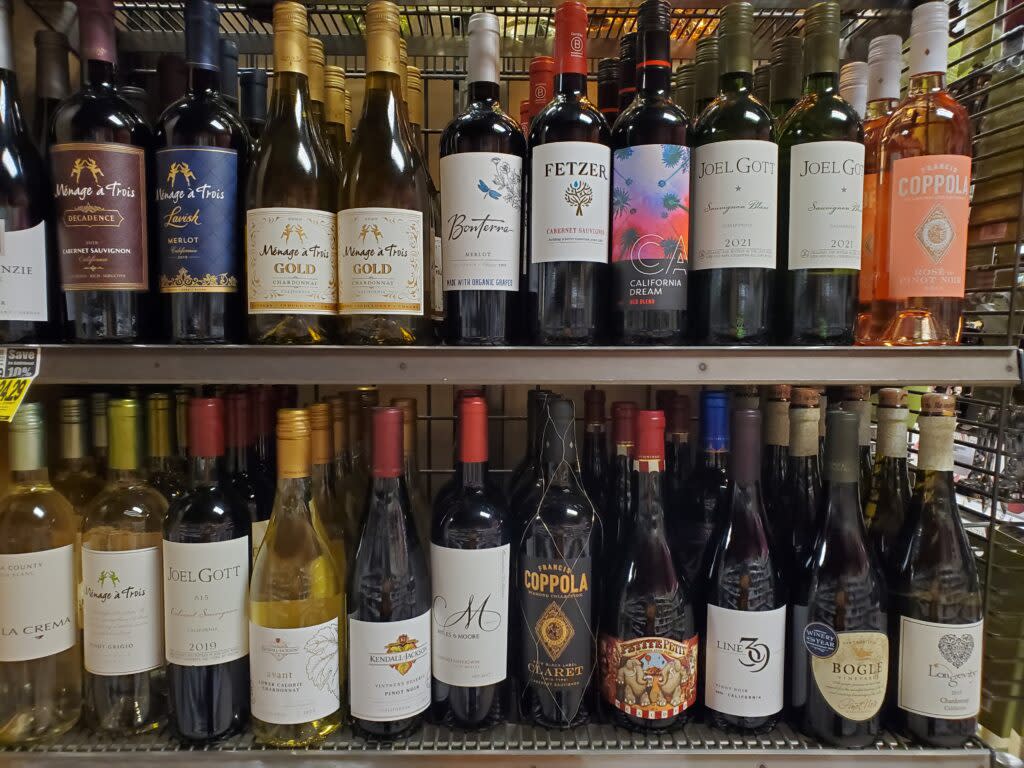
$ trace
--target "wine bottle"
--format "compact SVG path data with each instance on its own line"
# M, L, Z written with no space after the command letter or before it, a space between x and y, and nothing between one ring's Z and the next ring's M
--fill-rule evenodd
M788 385L775 385L767 388L767 398L764 404L764 446L761 471L761 488L767 520L774 521L784 515L781 499L786 479L789 452L790 432L789 416L792 387Z
M450 476L434 496L433 507L434 511L441 506L450 506L450 499L458 490L459 477L457 471L453 470ZM457 421L459 410L459 404L463 398L480 398L486 400L484 393L481 389L471 388L469 389L459 389L455 391L452 407L452 418ZM507 499L503 485L495 481L489 473L486 479L494 493ZM458 465L459 457L458 438L459 434L457 424L453 429L453 466Z
M679 65L675 73L672 97L674 102L690 117L691 121L695 121L698 115L696 111L695 98L695 63L686 62Z
M819 465L824 466L825 446L825 442L827 426L827 420L828 400L826 388L820 386L816 388L820 396L819 407L820 418L819 419Z
M531 118L530 113L530 103L529 99L524 99L520 101L519 114L519 126L524 136L528 135L530 122Z
M253 69L240 74L241 100L240 106L242 119L247 128L252 139L257 143L261 138L267 121L267 90L268 78L266 70L260 69Z
M770 70L769 85L770 103L770 112L777 122L781 123L789 111L801 99L803 40L797 34L774 39L771 46L769 62Z
M869 538L882 565L888 571L894 564L894 550L904 527L912 496L912 491L907 459L908 451L908 422L907 391L897 388L883 388L878 391L877 425L877 447L869 496L865 505L865 517Z
M250 516L245 504L235 493L223 467L225 450L224 403L220 398L192 398L189 408L191 459L187 491L169 506L163 532L164 613L165 645L170 722L177 737L189 743L207 743L225 738L241 730L248 721L250 705L247 610L250 563Z
M372 480L364 523L351 573L348 620L350 649L351 713L357 733L379 739L398 739L418 728L431 701L431 653L430 584L425 557L412 516L404 474L402 412L397 408L373 408Z
M548 104L554 96L554 86L555 58L548 56L538 56L531 59L529 67L529 75L530 89L529 94L531 122Z
M340 67L328 65L324 67L324 111L324 133L327 144L333 155L336 167L343 172L344 159L348 144L345 120L345 71Z
M62 33L47 29L42 29L35 32L36 68L36 98L32 134L38 149L44 155L48 153L50 123L60 103L71 94L69 72L68 55L70 47L67 37Z
M619 42L619 82L618 101L619 111L624 113L632 103L637 91L636 84L637 56L637 31L623 34Z
M222 37L219 41L220 86L219 90L225 102L236 117L239 113L239 77L238 70L239 52L237 43Z
M857 454L858 417L849 411L829 410L826 455L826 499L821 530L813 552L806 618L800 631L802 652L796 652L793 663L804 665L807 689L801 730L831 746L847 748L867 747L878 737L889 669L889 642L886 632L886 589L881 570L866 537L860 500Z
M523 164L526 150L525 139L512 118L505 114L500 103L499 19L494 14L482 13L471 16L468 27L469 43L467 109L450 122L441 137L440 150L443 287L445 306L444 341L456 345L506 345L512 342L519 310L517 301L521 255Z
M879 165L879 193L876 232L877 271L871 323L880 329L879 342L888 345L930 345L959 343L963 322L962 313L966 274L966 254L971 185L971 123L966 109L946 90L945 82L949 41L949 7L944 3L934 0L914 7L911 23L909 84L907 95L890 117L883 132Z
M717 97L720 92L720 78L719 37L715 34L702 37L696 43L694 64L695 70L695 111L693 115L694 123L698 121L704 111Z
M108 412L109 396L104 392L92 392L90 396L90 428L92 456L96 464L97 473L102 478L106 476L108 465L109 448L108 429Z
M76 538L75 513L70 503L49 482L45 459L43 409L40 403L22 403L8 429L9 446L10 486L0 502L0 528L5 532L0 545L0 602L4 607L5 630L0 637L0 682L5 694L0 700L0 744L7 746L20 745L60 736L75 726L81 711L81 652L76 617Z
M221 76L218 50L219 12L213 0L188 0L185 13L186 60L190 71L187 93L164 112L156 126L156 198L160 264L159 283L163 301L164 338L177 343L224 343L240 340L242 316L240 286L244 248L237 235L244 212L245 173L249 163L250 143L245 127L219 91Z
M587 389L584 395L584 435L582 469L583 486L596 509L604 511L607 507L610 465L608 447L608 438L605 415L605 394L603 390Z
M184 95L187 89L188 79L188 68L183 56L178 53L163 53L158 57L157 68L158 90L157 94L156 115L161 114L165 109Z
M146 402L146 425L147 451L145 467L147 483L161 493L169 503L184 493L186 485L185 478L180 471L172 452L170 400L165 393L153 393L148 396Z
M920 441L912 502L908 508L906 524L894 549L891 583L890 635L894 644L891 674L896 676L896 705L894 713L895 727L915 740L935 747L959 747L975 735L981 700L983 625L983 604L975 557L961 521L954 485L954 443L956 398L952 395L929 393L923 395L919 420Z
M539 56L531 59L529 66L529 118L524 133L528 147L533 120L549 104L554 92L554 78L555 60L549 56ZM516 340L527 344L532 341L532 319L539 311L538 285L540 265L534 264L530 258L530 242L527 236L523 246L523 253L520 294L521 317L520 322L520 337ZM528 177L529 163L524 174L523 210L524 218L524 234L528 235L530 197L528 193L530 181Z
M342 592L345 593L345 578L347 573L348 555L351 545L346 537L346 528L343 510L335 493L332 436L333 430L331 420L330 405L326 403L314 403L307 408L310 424L311 460L311 477L313 502L327 537L330 551L333 557L341 583Z
M419 470L417 459L417 430L416 425L418 413L417 401L413 398L394 398L391 402L391 407L399 409L403 416L403 472L413 518L420 542L430 541L431 519L431 509L425 489L424 479Z
M433 702L441 719L461 727L480 728L499 721L502 717L508 667L508 650L512 524L504 498L488 481L488 438L486 401L479 397L464 397L458 401L458 452L454 493L439 497L434 509L431 536Z
M350 148L340 194L339 231L339 277L341 288L340 313L345 344L427 344L433 341L433 327L426 302L427 286L431 284L431 215L428 177L407 121L400 86L398 6L388 0L371 0L366 9L367 73L362 113Z
M267 123L250 167L246 197L246 241L248 334L250 342L277 344L323 344L333 340L338 299L336 209L337 175L329 158L322 149L310 106L307 14L305 6L291 0L281 0L274 5L274 84Z
M192 390L188 387L175 387L174 392L174 457L179 474L183 477L189 465L188 441L189 423L189 403L192 396Z
M555 12L555 44L556 62L555 97L534 119L529 137L531 198L529 213L530 263L536 270L538 307L531 319L534 342L540 344L595 344L603 334L610 223L610 136L607 124L586 96L587 61L585 48L587 7L576 0L565 0Z
M312 125L312 130L319 144L321 153L326 156L337 174L341 172L337 164L337 155L327 138L326 123L324 68L326 64L326 56L323 41L317 37L310 36L308 40L309 66L308 74L310 98L310 117Z
M602 629L600 643L600 691L615 724L640 732L656 732L679 726L689 720L697 693L698 641L691 587L675 568L666 529L664 500L665 442L665 419L662 411L639 411L636 415L637 446L633 464L634 492L631 503L631 525L620 543L622 554L607 586L606 626Z
M667 0L645 0L638 11L637 54L637 93L631 104L621 115L612 132L614 189L612 203L611 271L612 283L612 338L620 345L681 345L688 331L687 300L690 228L690 132L688 116L670 99L671 71L669 40L671 8Z
M851 385L842 388L842 398L839 405L841 409L856 413L858 417L858 458L860 485L860 491L862 502L866 504L870 496L873 471L873 461L871 451L871 414L870 387L866 385Z
M755 97L763 104L770 104L770 75L771 69L770 65L762 65L755 68L753 75L753 84L752 89Z
M370 440L372 436L372 407L376 405L376 393L361 390L345 393L348 418L350 455L353 477L353 485L358 495L359 503L356 508L360 525L363 519L366 505L365 500L369 490ZM368 421L371 428L367 428Z
M803 48L803 97L787 114L779 129L780 199L778 270L781 287L779 301L788 310L778 313L778 337L785 344L852 345L856 313L856 297L860 265L864 160L863 132L858 112L838 95L840 8L836 0L813 4L805 13Z
M608 122L609 126L613 126L617 117L620 112L619 103L620 60L616 57L601 59L598 63L597 84L597 97L598 109Z
M64 295L65 339L80 342L134 342L147 331L141 298L150 287L147 166L151 161L152 134L143 116L114 90L116 80L113 0L81 0L78 4L82 88L61 104L50 123L50 160L54 193L57 248L60 262L60 285Z
M567 728L586 723L592 715L591 689L597 667L595 630L600 619L595 595L595 563L601 551L602 531L600 517L587 497L580 482L572 400L549 398L546 407L543 455L545 482L544 494L527 510L513 510L522 523L516 553L517 563L513 583L518 585L520 648L519 678L521 682L520 711L525 720L541 726Z
M774 727L782 713L785 664L787 590L784 585L780 559L773 546L761 488L761 414L756 410L742 410L733 413L733 459L727 497L708 554L709 567L705 597L707 603L704 698L714 726L761 733Z
M344 647L339 619L345 609L342 582L322 526L312 493L309 412L299 409L282 409L277 416L278 464L276 493L270 523L253 565L250 593L249 636L253 734L257 744L298 749L321 741L341 726L340 684L344 674L340 649Z
M53 475L52 484L56 490L70 502L74 511L76 536L80 530L81 516L88 503L103 489L104 483L97 473L95 460L88 454L86 417L88 404L84 398L61 398L59 402L60 426L60 455Z
M114 399L108 405L110 449L107 484L89 505L82 520L82 583L84 638L84 694L86 720L93 730L114 737L153 731L161 726L166 707L161 548L163 522L167 511L167 502L162 494L142 479L140 460L141 407L136 399Z
M839 96L850 105L861 120L865 118L867 98L867 82L868 76L867 63L863 61L849 61L841 66L839 73Z
M703 214L702 225L695 228L690 282L691 314L697 342L703 344L763 344L770 341L776 259L776 229L778 148L771 114L752 94L751 38L753 26L753 6L748 2L732 2L719 10L720 95L702 112L694 132L694 167L693 208Z
M633 463L636 445L636 416L638 409L635 403L627 401L617 401L612 404L612 427L613 455L610 475L608 496L602 519L605 534L604 541L605 551L602 555L603 564L608 567L616 567L621 543L629 524L634 490L633 479Z
M254 559L265 534L273 506L274 484L256 468L254 445L255 426L250 420L257 415L253 412L250 392L236 390L227 393L225 400L225 438L226 445L225 474L235 496L244 504L250 523L250 539L251 555L250 560Z
M512 471L507 489L513 513L520 509L520 500L532 490L543 484L542 465L543 435L545 423L545 412L546 400L553 394L547 390L534 389L529 391L527 397L526 449L524 457Z
M332 463L332 480L335 498L341 510L347 557L350 558L359 536L359 523L362 517L362 498L359 490L356 486L356 477L352 464L352 457L349 448L349 433L347 403L342 395L328 397L331 418L333 454Z
M689 396L674 393L665 411L666 415L666 446L665 495L667 512L672 515L680 508L683 498L683 489L693 466L689 436L691 412ZM673 523L668 523L669 531L673 529Z

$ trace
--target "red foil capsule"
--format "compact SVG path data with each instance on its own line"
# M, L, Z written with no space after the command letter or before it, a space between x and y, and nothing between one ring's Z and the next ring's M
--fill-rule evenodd
M481 397L468 397L459 401L459 462L464 463L482 463L488 461L487 410L486 402Z
M586 5L576 0L567 0L558 7L555 13L555 71L561 74L572 73L586 75L588 70L586 55L586 39L588 23L588 14Z
M664 454L665 416L661 410L642 410L636 413L636 446L635 456L637 461L644 462L663 462Z
M191 398L189 405L189 434L190 438L189 451L193 457L213 458L223 456L225 449L224 422L224 407L222 398Z
M529 68L530 85L529 116L531 120L546 106L553 96L553 83L555 67L555 60L549 56L538 56L531 60Z
M403 414L400 409L388 407L373 407L372 412L372 425L373 441L371 471L374 478L393 478L403 476Z

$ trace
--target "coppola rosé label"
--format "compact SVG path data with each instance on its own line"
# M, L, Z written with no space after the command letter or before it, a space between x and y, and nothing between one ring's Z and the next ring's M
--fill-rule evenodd
M640 638L624 641L608 636L602 636L600 647L602 676L601 687L604 700L630 716L646 719L665 719L676 716L695 704L697 689L697 665L698 639L696 635L684 641L655 637Z

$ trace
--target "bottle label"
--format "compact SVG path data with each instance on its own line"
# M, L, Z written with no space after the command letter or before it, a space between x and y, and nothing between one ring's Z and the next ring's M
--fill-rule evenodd
M833 628L820 622L812 622L803 628L803 643L811 657L811 672L813 683L831 708L842 717L857 722L869 720L879 713L884 702L888 675L889 640L885 633L874 631L859 631L835 632Z
M161 266L160 291L164 293L232 293L237 291L239 281L236 248L236 215L238 160L236 151L210 147L176 147L156 151L157 173L155 195L159 218L158 225Z
M592 565L590 557L578 557L568 560L522 556L520 560L520 596L523 624L522 678L529 685L557 694L564 692L575 692L583 700L582 693L589 685L594 672L594 633L592 627ZM571 722L576 712L564 712L564 719Z
M234 661L248 654L247 598L250 549L248 537L244 536L226 541L201 543L163 542L164 600L166 656L169 663L187 666L206 666Z
M19 230L8 230L6 220L0 219L0 261L5 266L0 273L0 321L19 321L44 322L48 319L46 223L42 221L35 226Z
M333 618L320 624L301 628L270 628L249 622L249 636L252 716L267 723L287 725L305 723L327 717L340 708L339 643L339 619Z
M980 709L983 627L982 621L970 624L958 625L927 622L900 616L900 651L898 677L898 705L901 709L923 716L944 719L962 719L976 717Z
M477 687L499 683L507 677L507 659L510 545L477 550L447 548L431 543L432 617L432 658L433 676L445 684L463 687Z
M540 145L532 149L530 220L530 263L571 262L607 263L610 234L610 183L611 149L603 145L590 142L567 141Z
M765 717L781 712L784 703L783 698L785 666L786 606L767 611L739 611L708 604L707 618L705 698L707 707L718 712L740 717Z
M394 721L414 716L427 709L431 701L431 643L430 611L412 619L389 622L368 622L355 619L354 614L349 616L349 639L351 715L355 718L379 722Z
M252 562L254 563L259 550L263 542L267 532L269 524L269 518L266 520L252 522L251 527Z
M424 311L424 254L423 215L420 211L374 207L349 209L337 213L339 238L340 311L342 315L422 315Z
M613 155L614 186L612 194L612 244L611 253L614 301L619 309L685 310L687 305L687 274L690 222L690 149L684 145L654 144L617 149Z
M694 191L693 210L702 223L694 228L693 269L750 268L774 269L776 265L778 147L774 142L751 140L735 140L709 144L694 149Z
M164 665L164 642L162 592L161 551L159 547L117 551L100 551L84 546L82 553L84 648L84 667L91 674L109 676L139 674Z
M440 159L441 187L443 266L443 287L445 291L474 290L517 291L519 283L519 264L521 248L522 158L513 155L481 152L470 152L446 156Z
M143 291L148 289L147 229L145 153L141 147L109 143L68 143L51 146L50 151L54 188L56 229L63 290L130 290Z
M19 662L48 657L73 647L77 639L74 559L74 546L70 545L41 551L21 554L0 554L0 603L3 607L3 616L0 620L0 662Z
M693 706L696 700L698 658L698 637L695 635L684 641L655 637L638 638L626 641L607 636L601 638L601 653L603 676L601 683L604 700L630 716L644 719L657 720L672 718Z
M316 315L331 315L336 313L338 296L335 216L324 211L296 208L261 208L247 211L246 234L248 314L297 313Z
M898 159L892 167L890 217L891 233L887 257L889 276L888 296L879 298L904 299L915 297L944 297L963 298L965 288L967 236L970 201L971 157L957 155L933 155Z
M789 243L788 266L789 270L806 269L840 269L859 270L861 266L863 207L864 144L847 141L822 141L795 145L791 150L789 204Z
M861 261L858 298L860 303L865 304L871 301L874 297L874 280L877 267L877 255L875 251L875 230L877 219L878 185L878 173L866 173L864 178L863 205Z

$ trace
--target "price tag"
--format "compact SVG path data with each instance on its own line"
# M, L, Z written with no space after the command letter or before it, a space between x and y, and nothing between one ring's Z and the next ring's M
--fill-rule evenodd
M39 347L13 348L0 346L0 421L10 422L13 418L29 389L30 385L39 373L41 354Z

